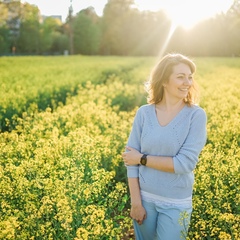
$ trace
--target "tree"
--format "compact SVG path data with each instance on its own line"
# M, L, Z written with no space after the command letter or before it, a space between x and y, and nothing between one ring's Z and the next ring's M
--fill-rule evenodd
M8 10L6 4L0 2L0 54L8 54L10 50L9 35L9 30L7 25L8 15Z
M56 32L53 32L52 36L53 40L52 45L50 51L52 53L61 54L66 50L68 49L69 43L69 39L67 35L62 33L58 31L54 31Z
M20 21L21 21L19 38L17 42L17 48L18 48L20 52L25 53L38 54L40 51L40 38L39 34L40 28L40 12L38 8L38 7L26 3L21 6L21 17Z
M171 22L163 11L153 12L149 11L145 11L140 13L140 18L138 24L137 30L138 44L136 44L135 51L137 55L159 55L159 53L165 50L166 44L168 40L168 35L170 30L171 24Z
M57 19L50 17L46 17L43 22L40 26L39 45L39 51L42 53L49 53L52 47L53 43L56 38L56 34L55 33L60 31L61 25L61 21L58 19Z
M112 55L110 54L122 55L126 54L125 46L128 30L126 34L126 22L130 23L129 22L129 21L125 19L129 19L129 13L131 10L131 8L134 3L134 1L130 0L108 0L108 2L105 6L103 14L102 23L102 34L101 51L103 54Z
M8 10L7 5L1 2L0 3L0 27L5 26L7 25L8 15Z
M13 47L15 49L16 44L18 36L19 36L20 20L20 14L21 2L19 1L8 1L6 2L0 2L0 25L1 31L0 29L1 35L1 43L3 44L1 47L2 50L5 49L4 52L8 54L12 51Z
M102 20L102 34L101 53L105 54L128 55L157 55L161 49L164 44L168 34L170 26L170 22L165 13L162 11L155 12L147 11L140 12L138 9L134 8L133 1L129 0L110 0L107 4L104 9L104 14Z
M80 54L86 54L90 55L97 54L99 49L100 39L100 35L99 18L96 14L94 9L91 7L84 10L80 11L77 15L73 20L74 46L75 53Z
M240 43L239 45L240 39L240 30L239 32L240 26L240 0L235 0L233 4L227 13L227 18L229 23L230 33L230 37L229 35L230 40L231 52L232 55L236 55L240 56Z

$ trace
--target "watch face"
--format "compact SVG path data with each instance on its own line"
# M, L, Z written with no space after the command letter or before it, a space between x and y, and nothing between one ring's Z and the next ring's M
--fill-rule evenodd
M146 165L146 158L142 158L141 160L141 164L144 165Z
M146 165L147 161L147 155L143 155L140 161L140 162L142 165Z

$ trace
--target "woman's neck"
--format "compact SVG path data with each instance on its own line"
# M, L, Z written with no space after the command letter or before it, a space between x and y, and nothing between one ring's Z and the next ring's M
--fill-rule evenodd
M160 103L156 104L156 106L159 110L167 112L169 112L177 110L183 108L185 105L184 101L182 99L177 101L170 100L168 101L165 99L163 99Z

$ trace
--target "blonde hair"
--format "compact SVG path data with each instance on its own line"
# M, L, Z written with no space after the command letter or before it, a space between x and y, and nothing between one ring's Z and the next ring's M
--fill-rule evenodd
M173 67L181 63L188 65L190 69L192 74L196 72L196 66L192 60L185 56L177 53L178 54L168 54L163 57L156 65L151 73L149 80L146 85L146 91L148 92L148 96L147 101L150 104L156 104L160 102L163 98L164 89L163 85L169 81L170 76L173 72ZM187 97L184 100L185 104L192 105L197 103L198 97L197 85L193 78L192 86L189 90Z

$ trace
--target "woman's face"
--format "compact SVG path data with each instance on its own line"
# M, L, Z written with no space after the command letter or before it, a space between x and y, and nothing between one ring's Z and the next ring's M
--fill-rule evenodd
M173 67L173 71L169 78L169 80L164 86L164 96L168 98L174 99L177 101L186 98L188 94L189 90L192 85L192 83L193 79L191 70L189 66L183 63L179 63L181 64L176 65Z

